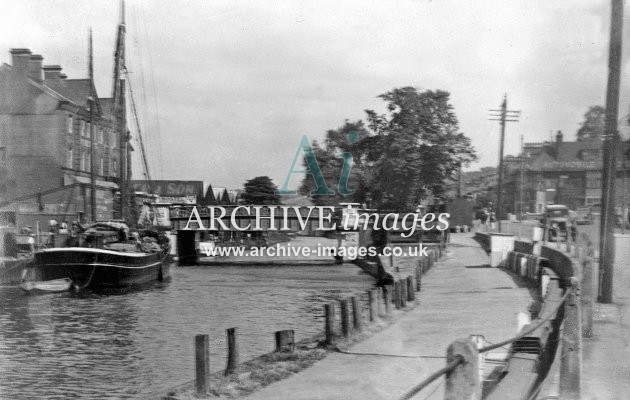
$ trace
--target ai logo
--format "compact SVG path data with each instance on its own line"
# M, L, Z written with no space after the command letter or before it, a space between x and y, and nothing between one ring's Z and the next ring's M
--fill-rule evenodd
M297 149L292 163L285 180L281 188L274 193L284 195L292 195L297 194L297 191L288 189L289 182L292 174L304 174L311 175L317 187L309 193L312 195L333 195L336 193L329 189L326 183L318 163L314 152L306 135L303 135ZM343 159L343 164L338 184L338 193L344 196L354 193L354 189L348 189L347 185L349 176L353 163L353 156L349 153L345 152L334 155L338 158ZM308 169L302 170L303 169L296 170L296 165L299 161L301 152L303 152ZM356 143L360 136L355 132L351 132L347 134L347 141L351 143Z

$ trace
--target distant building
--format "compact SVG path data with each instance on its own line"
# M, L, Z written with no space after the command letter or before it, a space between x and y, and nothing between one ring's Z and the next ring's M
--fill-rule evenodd
M97 220L113 219L114 192L118 189L121 164L120 138L114 132L111 99L95 97L94 102L94 141L95 153L91 155L89 95L97 92L89 79L68 79L59 65L43 65L43 56L32 54L30 49L11 49L12 65L4 64L0 66L0 210L13 210L19 215L18 224L32 224L36 221L51 218L71 220L90 217L90 174L91 156L95 158Z
M547 204L563 204L572 209L582 206L600 205L602 196L602 141L598 140L565 142L562 132L558 131L555 142L525 143L520 157L505 157L504 212L517 214L521 212L541 212ZM628 143L624 143L617 149L616 204L621 207L623 195L624 162L630 165L628 154ZM626 196L630 194L630 188L626 188Z

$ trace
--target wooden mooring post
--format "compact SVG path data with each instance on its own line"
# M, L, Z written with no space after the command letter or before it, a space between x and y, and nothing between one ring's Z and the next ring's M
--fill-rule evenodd
M406 279L401 279L399 280L400 294L400 304L401 308L405 308L407 304L407 283Z
M353 327L355 331L360 331L361 329L361 311L359 303L356 296L352 296L351 295L350 300L352 304L353 320Z
M290 353L294 352L295 348L295 334L294 330L283 330L275 332L275 352L281 352Z
M383 287L383 299L385 307L385 311L386 315L389 315L391 311L393 286L391 285L387 285Z
M368 296L369 312L369 318L370 322L371 322L375 321L378 313L377 306L377 300L378 298L377 289L369 289L371 290L367 291Z
M401 302L401 297L400 282L401 281L397 280L394 282L393 293L393 298L394 296L393 302L396 309L400 309L402 307Z
M194 344L195 348L195 387L197 396L201 397L205 397L209 390L209 377L210 373L209 362L209 335L205 334L199 334L195 336Z
M454 361L457 357L461 357L462 361L450 372L446 374L445 391L444 400L481 400L481 386L479 378L478 365L478 352L476 344L471 339L458 339L449 345L447 351L447 365Z
M349 304L348 299L342 299L340 301L341 319L341 323L342 333L344 337L349 337L351 332L350 322L349 309Z
M237 343L236 336L236 327L226 329L227 342L228 348L228 352L226 366L224 374L226 376L233 374L237 371L238 366L239 362L239 356Z
M384 288L382 287L377 287L376 290L376 299L377 315L380 317L384 315L384 305L385 305L383 292Z
M416 291L420 292L421 291L422 273L423 273L422 269L422 265L421 263L417 266L416 267L415 271L416 277Z
M332 345L334 342L334 321L335 309L333 303L324 304L325 333L325 343L328 345Z
M413 282L413 277L409 275L406 279L407 289L407 301L411 301L410 302L415 300L415 294Z

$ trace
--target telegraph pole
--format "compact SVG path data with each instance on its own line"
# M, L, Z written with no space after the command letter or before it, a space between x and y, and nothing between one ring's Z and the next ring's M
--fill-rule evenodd
M520 160L520 178L519 201L519 221L522 221L523 213L523 199L524 177L524 148L523 135L521 135L520 138L521 149Z
M497 189L497 194L496 217L498 221L498 232L501 232L502 202L502 192L503 170L503 156L504 148L505 130L506 122L517 122L520 115L520 111L508 110L507 107L507 96L505 93L500 110L489 110L492 114L490 120L500 121L501 129L499 152L498 180Z
M607 91L606 95L605 128L605 135L603 147L602 194L602 207L600 229L600 284L598 298L599 303L613 303L613 271L615 255L614 230L615 222L615 214L614 210L615 202L616 152L619 144L618 123L618 115L620 84L620 76L622 44L623 10L623 0L611 0L611 19Z

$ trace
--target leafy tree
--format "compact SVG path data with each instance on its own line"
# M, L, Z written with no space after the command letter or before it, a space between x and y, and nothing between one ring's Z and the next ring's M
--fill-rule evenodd
M584 115L584 121L581 126L576 135L577 137L577 141L586 141L601 138L604 133L605 127L605 108L601 106L591 106Z
M402 87L378 96L387 102L388 115L380 115L371 110L366 110L368 125L366 129L362 121L348 122L338 129L328 131L323 146L313 142L313 149L327 184L331 190L336 189L343 161L336 156L343 151L353 154L354 165L351 171L348 187L356 191L350 196L311 196L316 204L335 204L341 201L349 201L365 203L372 207L400 210L414 209L421 199L430 194L438 196L444 193L446 180L453 177L460 167L476 159L470 140L459 131L458 122L452 107L449 103L449 93L441 90L420 92L414 87ZM301 190L306 195L314 188L312 177L307 175L303 181ZM346 139L349 132L357 132L359 139L353 143Z
M364 126L362 121L350 122L346 120L342 126L334 130L328 130L322 146L317 141L313 141L311 146L327 186L336 195L315 195L311 196L313 203L318 206L327 205L336 205L341 202L365 202L365 181L362 167L363 163L362 156L364 152L363 148L364 144L361 139L367 139L369 132ZM344 197L337 192L344 161L339 155L342 153L349 153L353 155L352 166L346 188L355 192ZM299 192L304 195L309 195L316 187L315 183L311 176L307 175L303 180ZM348 135L353 132L358 136L358 140L352 142L348 139Z
M428 193L438 197L444 193L446 180L453 177L462 165L466 165L477 158L468 137L459 131L458 122L452 107L449 102L449 93L441 90L420 92L414 87L405 87L395 89L378 97L387 102L388 115L378 115L373 111L367 110L369 126L375 133L382 153L374 165L373 181L369 183L372 193L372 200L379 208L388 208L400 210L414 208Z
M274 192L278 189L271 179L267 176L261 176L248 180L244 185L244 190L241 196L242 204L270 205L275 204L280 204L280 197Z

